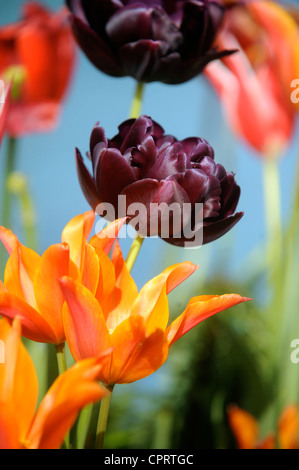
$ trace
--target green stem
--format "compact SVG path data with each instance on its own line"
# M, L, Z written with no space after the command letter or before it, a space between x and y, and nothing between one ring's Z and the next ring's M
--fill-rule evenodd
M134 265L140 250L144 240L144 237L140 236L137 232L137 234L131 245L126 261L127 269L128 269L130 273Z
M108 393L107 394L101 401L97 428L96 439L96 449L103 449L104 447L104 442L107 426L108 417L109 413L112 394L114 386L115 385L107 385L106 388Z
M65 350L65 343L60 343L62 344L56 345L56 354L57 358L58 370L59 375L63 374L67 369L66 359ZM69 433L67 433L64 439L64 445L66 449L70 449L70 437Z
M4 172L3 191L2 216L2 225L6 228L11 228L11 212L12 196L7 184L9 177L14 170L15 166L17 145L17 139L13 137L8 137L8 145Z
M36 220L34 206L32 198L29 190L27 181L25 176L21 173L17 172L13 172L9 177L7 183L9 191L16 196L20 204L21 211L22 223L24 231L26 246L36 251L37 251L37 243L36 226L35 222Z
M273 292L279 295L281 290L280 270L282 258L283 236L281 213L281 197L279 171L279 165L277 159L268 159L266 158L264 162L264 182L265 204L265 215L267 227L267 254L266 252L270 281L273 288Z
M135 93L131 108L130 114L130 118L134 118L135 119L139 117L141 112L143 94L144 90L144 83L142 82L137 82Z
M80 413L77 425L76 434L76 449L84 449L85 447L86 440L88 431L90 425L93 408L93 404L92 404L85 406Z

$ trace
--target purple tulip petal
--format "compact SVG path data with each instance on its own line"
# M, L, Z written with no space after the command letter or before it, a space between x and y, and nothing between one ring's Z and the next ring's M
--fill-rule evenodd
M83 161L80 151L76 148L76 165L79 182L83 193L87 201L91 207L95 210L96 206L101 202L96 189L95 183L92 177L86 167Z
M74 34L81 48L89 59L94 65L105 73L115 76L122 76L121 68L116 59L113 52L107 44L86 24L80 19L72 15L71 18L71 23Z
M111 203L116 208L118 204L118 196L125 187L136 181L136 178L132 169L120 152L116 149L104 149L101 153L97 166L95 176L95 180L96 186L103 202Z

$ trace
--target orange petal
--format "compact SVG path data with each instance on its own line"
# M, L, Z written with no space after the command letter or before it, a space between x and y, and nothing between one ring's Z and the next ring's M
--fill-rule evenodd
M285 408L280 417L278 423L278 433L279 447L282 449L298 449L298 442L299 420L299 411L297 406L293 405L290 405Z
M113 248L112 255L112 261L114 266L116 279L115 284L117 295L117 300L115 303L115 307L110 312L107 318L107 328L114 330L114 328L130 315L132 306L138 295L138 290L136 285L128 270L122 254L120 246L118 241L116 241Z
M110 312L117 306L120 301L121 295L121 291L116 286L115 270L114 266L112 262L106 253L102 250L96 250L100 267L99 278L97 289L95 296L101 306L105 318L107 318Z
M168 293L181 283L195 271L199 267L190 262L185 262L176 264L165 269L162 273L146 283L141 290L132 308L131 313L133 315L140 315L149 320L147 321L158 328L165 329L168 322L168 309L163 311L155 307L164 289L165 289L165 293Z
M86 244L85 248L85 252L84 261L81 269L82 271L82 276L81 280L82 284L90 290L94 294L96 293L99 281L100 271L100 266L99 259L94 249L90 244Z
M230 426L235 437L239 448L242 449L255 449L257 444L259 431L258 424L256 420L252 415L236 406L233 405L228 408L228 417Z
M27 448L54 449L61 447L65 434L68 432L75 421L79 412L84 406L98 401L105 395L106 391L97 381L101 367L101 359L93 358L78 362L64 373L58 377L43 399L38 409L27 438Z
M10 255L6 265L4 277L4 284L8 291L16 295L22 299L28 302L31 306L35 307L36 305L33 288L33 281L40 258L40 256L32 250L22 245L11 231L6 229L0 228L0 236Z
M36 273L34 284L34 291L38 309L42 316L47 322L55 333L57 338L57 342L61 343L65 341L64 331L62 317L62 308L64 300L58 280L61 277L69 274L69 248L67 244L57 244L49 247L42 256Z
M104 250L107 255L110 251L114 242L118 236L121 229L126 220L126 217L115 220L106 227L91 238L90 243L96 250Z
M70 248L70 257L81 270L83 264L85 248L86 241L87 241L92 229L95 219L95 215L93 211L88 211L75 217L66 225L62 233L61 241L67 243Z
M77 360L98 356L111 346L110 338L102 311L100 305L90 291L84 285L65 277L60 280L61 289L67 304L63 309L63 320L67 342L73 357Z
M183 313L171 323L167 330L167 337L170 345L176 341L199 323L213 315L229 308L242 302L250 300L237 294L224 294L226 295L204 296L198 296L191 299Z
M20 317L22 324L22 335L33 341L51 343L57 343L57 338L54 332L44 318L40 314L40 313L18 297L7 292L0 293L0 314L11 322L16 316Z
M114 331L111 336L112 347L113 349L111 363L106 369L104 364L101 374L105 383L129 383L145 377L149 375L159 368L167 359L168 351L168 344L163 330L157 330L150 336L146 336L146 329L144 319L140 316L131 316L120 324Z
M25 438L34 414L38 396L38 383L33 361L21 341L21 324L18 318L13 321L11 328L5 320L0 320L0 337L5 345L5 363L0 365L0 402L11 412L11 426L17 422L17 428L19 441L23 441ZM8 431L9 436L15 433Z

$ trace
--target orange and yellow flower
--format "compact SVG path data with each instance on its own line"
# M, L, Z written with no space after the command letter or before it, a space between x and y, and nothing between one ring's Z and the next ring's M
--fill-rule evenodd
M269 158L279 157L287 147L293 134L296 114L296 109L291 100L291 82L296 76L297 53L299 45L298 28L295 21L283 6L271 1L263 0L252 0L231 9L227 14L224 26L217 39L217 43L223 47L235 48L239 51L231 56L207 66L205 73L209 81L215 89L219 96L229 123L235 133L264 157Z
M98 383L97 379L101 366L101 360L96 358L86 360L77 363L57 378L46 394L36 411L38 395L38 381L33 362L21 340L21 321L16 317L11 326L6 319L0 319L0 338L4 348L4 361L0 365L0 449L55 449L60 447L66 434L74 423L80 410L86 405L99 401L106 393L103 387Z
M268 434L265 438L260 438L259 422L251 414L235 405L231 405L228 409L228 417L230 426L237 442L238 448L243 449L276 449L276 436L274 432ZM299 425L299 411L297 406L293 405L289 405L282 411L277 424L277 440L278 448L283 449L298 449L299 445L298 439Z
M10 230L0 227L0 237L10 255L4 273L4 283L0 282L0 314L10 320L14 319L17 315L21 318L23 335L34 341L50 343L57 345L65 343L65 335L62 317L62 309L64 300L58 280L63 276L67 276L81 283L88 289L93 289L97 279L98 264L91 246L87 244L87 239L93 227L95 216L92 211L88 211L75 217L67 224L62 233L61 242L50 246L41 256L32 250L24 246ZM98 235L97 240L102 250L109 251L123 221L116 221Z
M119 383L129 383L145 377L156 371L167 359L169 347L198 323L213 315L248 299L235 294L230 294L219 296L200 296L192 298L181 315L169 324L169 309L167 295L196 270L197 266L190 262L179 263L169 267L160 274L147 282L139 292L126 266L118 242L114 246L111 259L97 247L97 238L95 235L89 242L98 256L100 268L97 284L92 291L77 281L66 276L60 281L66 303L63 309L63 319L67 342L75 360L97 356L109 348L112 353L105 359L100 375L102 382L108 385Z

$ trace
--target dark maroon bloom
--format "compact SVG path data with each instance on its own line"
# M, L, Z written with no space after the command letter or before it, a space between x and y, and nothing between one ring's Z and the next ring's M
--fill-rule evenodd
M228 54L233 51L219 51L212 45L222 22L224 11L224 7L215 1L206 0L65 0L71 12L71 22L73 31L79 45L91 62L99 69L105 73L116 77L125 76L132 76L138 81L150 82L159 81L170 84L182 83L198 75L209 62Z
M227 173L223 166L215 163L213 150L206 140L192 137L179 141L171 135L165 135L162 127L147 116L142 116L137 119L127 120L119 126L119 133L109 141L102 127L95 126L90 137L90 154L93 177L84 164L80 151L76 150L78 176L83 193L94 210L100 204L114 207L115 218L128 216L131 223L133 214L129 209L135 202L147 209L137 230L143 235L159 235L169 243L185 247L187 242L200 238L196 237L201 230L202 238L198 244L210 242L220 237L230 230L242 216L243 212L234 214L240 195L240 189L236 182L232 173ZM157 213L157 205L159 205L159 222L155 233L151 224ZM161 231L162 223L168 222L169 234L166 238ZM169 209L174 202L181 211L179 215L170 213ZM119 208L120 195L125 199L125 208ZM185 217L186 213L185 208L190 209L189 216ZM186 234L187 222L191 230ZM156 212L151 210L156 205ZM105 215L109 219L108 211Z

